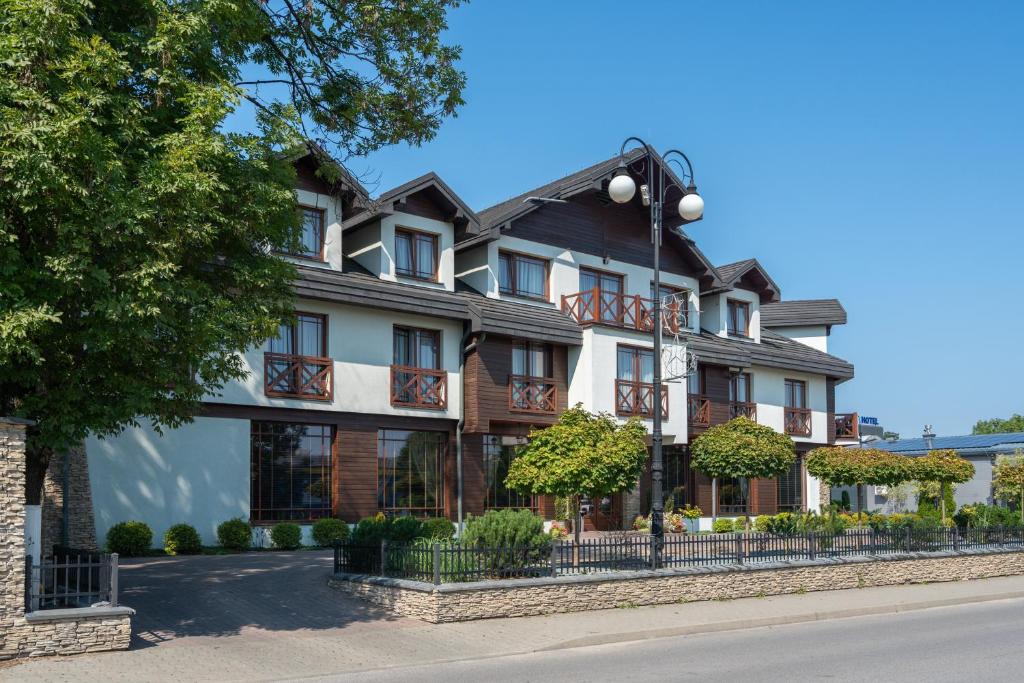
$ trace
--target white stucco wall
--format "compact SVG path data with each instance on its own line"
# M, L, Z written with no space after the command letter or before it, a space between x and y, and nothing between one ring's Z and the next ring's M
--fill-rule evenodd
M730 299L744 301L750 303L750 318L749 325L750 337L754 342L759 343L761 339L760 316L759 306L760 302L759 296L754 292L742 289L735 289L724 293L705 296L701 298L702 314L701 318L703 329L723 337L728 337L728 307L726 302Z
M324 248L325 266L335 270L341 270L343 256L341 222L342 218L340 205L338 201L328 195L310 192L305 190L297 189L295 193L297 202L301 205L324 210L325 231L324 240ZM294 260L308 266L312 263L307 259L296 259Z
M379 277L382 271L383 251L380 222L374 222L356 229L346 231L344 235L344 253L371 273Z
M381 265L380 277L385 280L408 282L421 286L453 291L455 279L454 238L454 224L400 212L383 218L380 223ZM395 228L403 227L436 235L438 236L438 283L433 283L395 275Z
M138 519L149 524L154 533L154 546L161 547L164 532L175 523L189 523L202 535L204 544L216 544L216 525L237 516L248 520L250 493L250 424L248 420L199 417L192 423L160 435L148 425L128 429L119 436L103 439L89 438L86 444L98 540L102 543L109 528L119 522Z
M455 258L456 270L456 278L460 279L479 293L494 298L498 298L498 283L495 273L488 260L489 250L487 243L471 249L457 253Z
M753 401L757 404L757 422L784 433L785 379L804 380L807 384L808 407L812 409L811 424L812 429L810 437L793 436L794 441L801 442L824 443L827 439L827 405L826 382L823 376L759 366L754 366L751 371Z
M828 334L824 325L816 326L799 326L772 328L774 332L799 342L823 352L828 352Z
M332 402L267 397L264 392L263 357L266 345L243 355L250 372L246 380L228 385L216 396L210 396L207 400L221 403L344 411L364 413L458 419L462 392L459 359L462 322L430 317L308 300L297 300L295 306L298 311L328 314L328 342L327 355L334 360L334 397ZM396 324L441 331L441 365L448 373L448 407L445 411L424 409L392 407L390 401L390 369L393 359L393 329Z

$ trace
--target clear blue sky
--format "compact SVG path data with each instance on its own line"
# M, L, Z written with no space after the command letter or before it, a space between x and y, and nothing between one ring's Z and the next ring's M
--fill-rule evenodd
M837 409L871 415L905 437L919 436L925 422L941 434L968 433L976 419L1024 412L1024 372L1019 350L1024 342L1024 170L1024 4L1017 2L728 2L500 2L479 0L451 13L449 39L463 45L467 104L426 147L394 147L353 163L353 170L380 174L377 192L434 169L474 208L481 208L612 155L626 135L640 135L659 148L680 147L691 157L706 206L705 219L688 230L715 264L756 256L781 286L784 298L839 298L848 311L849 325L833 329L830 350L855 363L857 376L838 389Z

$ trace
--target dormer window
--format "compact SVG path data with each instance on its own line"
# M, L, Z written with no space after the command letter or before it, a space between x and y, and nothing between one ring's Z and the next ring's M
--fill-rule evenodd
M395 230L395 271L397 275L433 282L437 281L438 259L438 236L434 234L402 228Z
M312 207L300 206L302 229L299 247L290 255L317 260L323 260L325 210Z
M548 297L547 284L548 264L546 260L514 252L500 251L499 256L499 285L500 293L525 298L547 301Z
M727 299L727 331L730 336L750 337L750 302L731 299Z

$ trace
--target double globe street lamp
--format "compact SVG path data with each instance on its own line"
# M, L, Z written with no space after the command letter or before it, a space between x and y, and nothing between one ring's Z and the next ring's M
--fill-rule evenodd
M608 185L608 194L613 201L620 204L628 203L635 197L637 187L626 161L626 147L633 141L645 150L643 169L640 173L644 182L640 187L642 203L650 208L651 239L653 246L653 316L654 320L653 417L651 481L652 509L651 513L652 567L661 567L661 557L664 540L663 510L662 393L662 332L663 328L660 274L660 248L662 240L662 212L669 190L675 189L679 192L678 213L686 222L700 219L703 213L704 203L695 186L692 165L684 152L673 149L659 156L649 144L636 137L629 137L622 144L619 155L620 161L615 175ZM674 161L689 181L685 188L675 182L675 178L665 173L665 165ZM658 169L655 175L654 167L656 161Z

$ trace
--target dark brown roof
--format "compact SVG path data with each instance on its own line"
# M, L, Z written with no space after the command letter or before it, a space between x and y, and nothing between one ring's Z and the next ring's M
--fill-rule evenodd
M837 299L819 299L815 300L793 300L776 302L765 304L760 307L761 325L765 327L779 327L813 325L823 325L827 326L845 324L847 320L847 315L845 310Z
M479 218L451 188L435 172L430 172L384 192L377 198L368 202L364 210L345 220L342 224L343 230L363 225L384 215L388 215L401 210L396 204L406 197L420 192L429 191L433 192L437 198L448 206L452 213L452 222L459 226L470 236L479 233L481 223Z
M459 295L465 298L472 322L472 329L513 337L530 339L549 343L567 345L581 345L583 341L582 329L574 320L557 308L530 304L509 302L487 297L476 293L463 292Z
M712 294L734 288L743 278L749 274L762 298L762 303L778 301L781 295L781 290L756 258L752 258L715 267L722 281L722 286L717 288L710 288L701 294Z
M841 380L852 379L854 372L853 366L845 360L761 328L761 343L736 340L718 336L704 329L700 334L688 337L687 341L700 362L738 367L758 365L825 375Z

